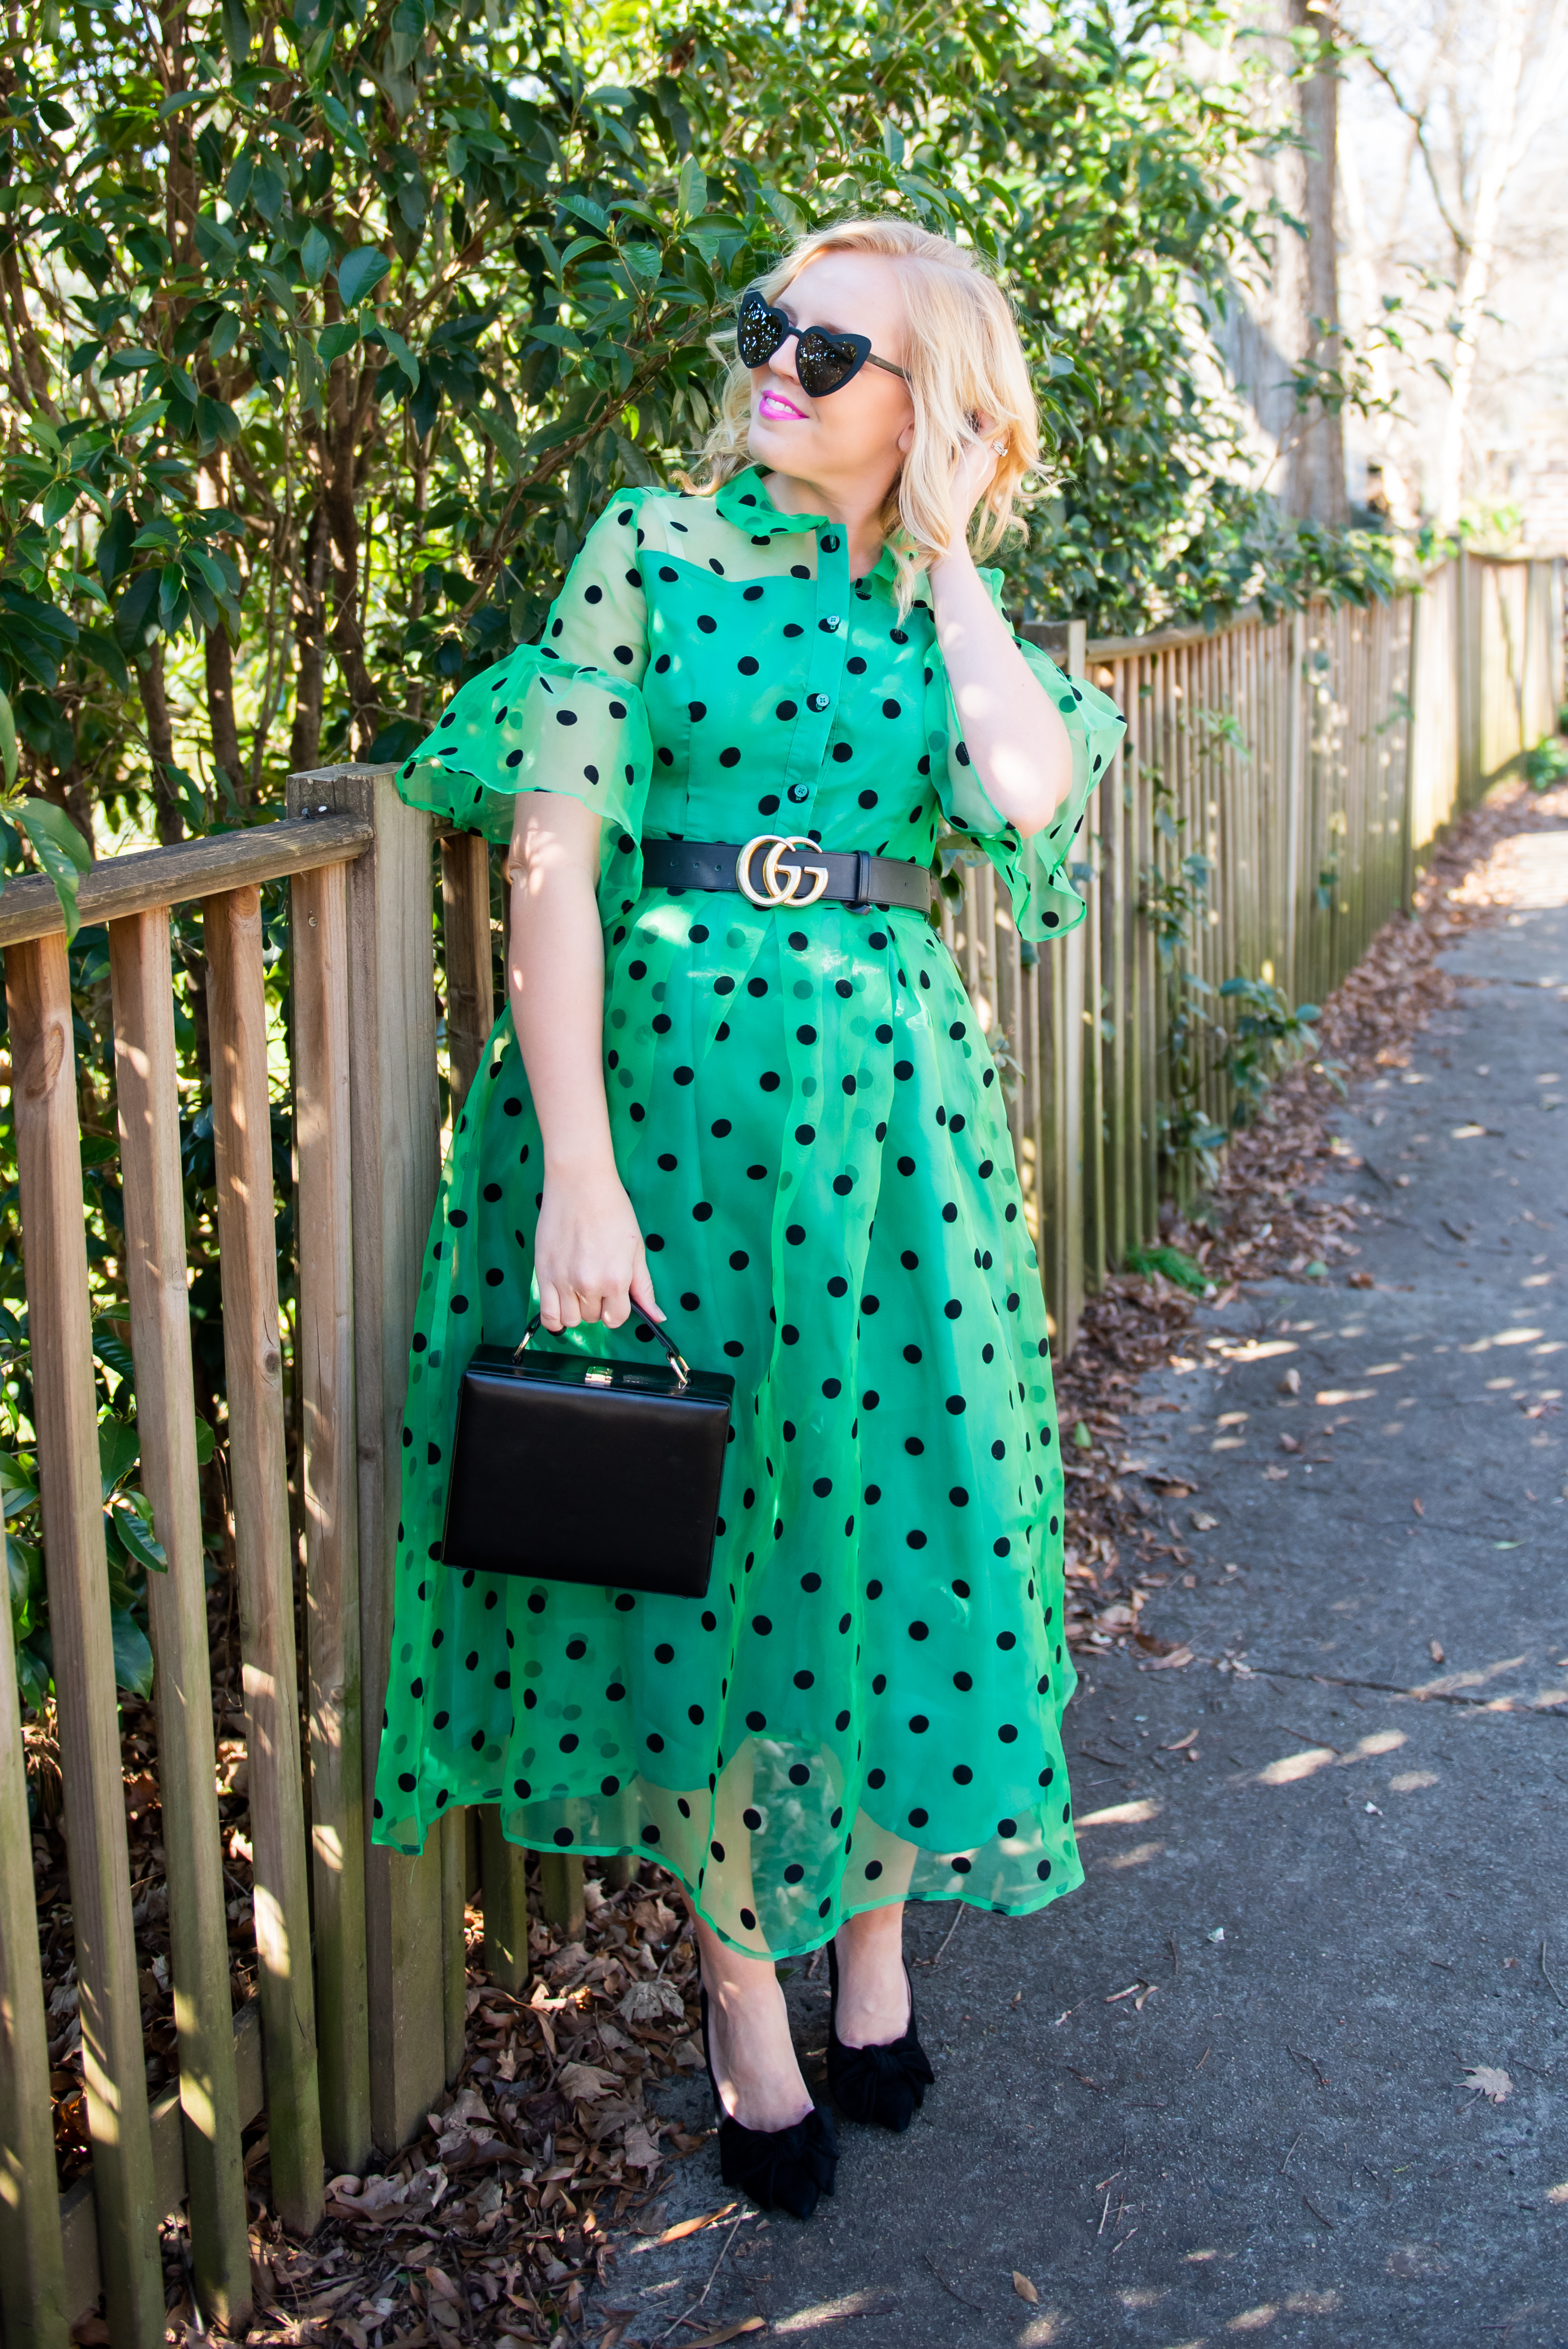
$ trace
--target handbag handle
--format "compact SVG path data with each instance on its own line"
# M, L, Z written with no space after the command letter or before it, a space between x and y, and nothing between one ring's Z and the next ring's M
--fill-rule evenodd
M676 1376L679 1387L685 1389L691 1376L689 1367L674 1343L659 1325L649 1321L647 1325L665 1352ZM536 1311L529 1322L522 1338L514 1350L513 1361L517 1360L542 1326L542 1314Z

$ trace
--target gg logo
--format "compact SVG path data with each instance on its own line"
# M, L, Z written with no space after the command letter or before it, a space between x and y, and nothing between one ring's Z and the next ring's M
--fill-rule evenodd
M821 896L829 878L826 865L810 864L780 865L780 858L790 849L816 850L817 843L806 836L759 834L744 844L736 860L736 885L750 902L759 906L806 905ZM751 879L751 864L758 851L767 849L761 865L763 889L759 892ZM800 883L810 874L813 885L800 895Z

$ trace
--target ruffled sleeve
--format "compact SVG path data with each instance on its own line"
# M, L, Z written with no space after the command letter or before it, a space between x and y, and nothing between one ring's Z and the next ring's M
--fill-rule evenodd
M1083 918L1087 908L1073 887L1067 866L1091 792L1110 767L1127 723L1110 698L1085 681L1070 679L1046 654L1022 639L1016 639L1026 661L1062 715L1072 746L1072 781L1068 794L1047 825L1025 841L991 804L965 745L949 688L944 683L945 761L934 759L934 777L943 812L954 833L966 835L983 851L1008 889L1020 937L1034 943L1064 935ZM999 609L1001 573L985 569L981 574Z
M634 903L641 888L641 842L652 755L647 719L640 686L647 657L647 611L637 563L639 494L628 491L616 498L592 528L551 612L541 643L522 647L460 688L429 735L397 771L397 786L405 802L434 813L443 824L504 844L511 839L518 794L546 791L575 798L603 818L599 904L606 926Z

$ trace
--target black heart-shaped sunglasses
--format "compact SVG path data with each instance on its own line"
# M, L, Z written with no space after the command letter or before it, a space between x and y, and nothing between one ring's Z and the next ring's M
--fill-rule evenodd
M908 382L907 371L874 355L869 337L851 333L830 333L816 326L801 330L754 289L744 295L738 313L737 348L742 363L749 368L764 366L791 336L797 337L796 371L802 388L811 398L822 398L844 387L868 363Z

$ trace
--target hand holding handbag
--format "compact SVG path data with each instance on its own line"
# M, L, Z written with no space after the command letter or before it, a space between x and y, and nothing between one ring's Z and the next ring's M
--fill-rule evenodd
M455 1570L507 1574L669 1596L701 1598L707 1592L735 1381L729 1374L691 1371L665 1330L649 1323L668 1363L610 1362L574 1352L529 1349L542 1318L536 1312L516 1350L480 1345L461 1381L441 1558Z

